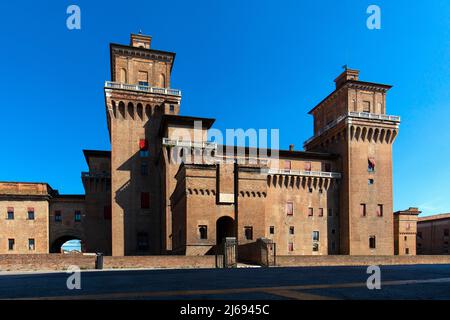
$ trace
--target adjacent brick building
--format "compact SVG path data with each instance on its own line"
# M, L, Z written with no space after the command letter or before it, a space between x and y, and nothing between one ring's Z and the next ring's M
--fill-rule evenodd
M417 229L417 254L440 255L450 253L449 240L450 242L450 212L445 214L441 214L418 218Z
M262 238L275 243L278 255L326 255L330 254L375 255L414 254L412 240L405 246L398 241L403 235L404 214L393 215L392 174L392 145L398 133L400 117L386 115L386 95L391 86L383 84L361 81L357 70L345 69L335 81L336 89L309 112L314 118L314 134L304 145L305 151L296 151L292 145L289 150L273 150L224 146L208 141L208 130L213 126L215 119L180 115L181 91L170 87L175 53L152 49L150 36L132 34L130 45L110 44L111 80L105 83L106 116L112 151L84 151L90 171L82 174L85 196L46 195L50 233L46 233L50 250L59 246L60 241L73 237L82 239L85 251L100 251L117 256L166 254L201 255L214 253L216 246L226 237L236 237L240 246L247 246ZM54 216L65 211L81 214L81 222L67 217L58 222Z

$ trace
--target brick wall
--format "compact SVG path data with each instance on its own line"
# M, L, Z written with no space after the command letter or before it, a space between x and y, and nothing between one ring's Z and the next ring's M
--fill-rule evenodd
M445 256L441 255L439 256L276 256L276 262L277 266L287 267L300 266L356 266L379 265L399 265L422 264L450 264L450 256Z
M168 255L166 256L124 256L120 257L116 256L110 256L104 257L104 268L107 269L134 268L204 268L215 268L215 256L211 255L207 256L172 256Z
M18 254L16 255L0 255L0 271L37 271L60 270L66 270L69 266L74 265L78 266L82 269L94 269L96 256L76 255L46 254Z
M82 270L91 269L95 269L96 256L92 255L66 254L68 255L56 254L35 254L13 255L0 255L0 271L51 271L66 270L69 266L74 265L79 266ZM184 268L215 268L215 256L128 256L120 257L104 256L104 269L146 268L175 268L179 269Z

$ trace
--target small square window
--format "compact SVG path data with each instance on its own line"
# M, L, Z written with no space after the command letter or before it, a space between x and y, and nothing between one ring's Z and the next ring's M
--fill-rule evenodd
M294 226L290 226L289 230L289 234L292 235L294 235L295 231L295 230Z
M7 210L7 219L10 220L14 220L14 208L9 207Z
M8 249L9 251L13 251L15 247L15 240L13 239L8 239Z
M81 220L81 212L79 211L75 211L75 213L74 218L75 222L80 222Z
M34 251L35 249L35 239L29 239L28 242L28 248L30 251Z
M318 252L319 250L319 243L315 242L317 243L313 243L313 252Z
M246 227L244 228L245 238L247 240L253 240L253 227Z
M35 215L34 208L28 208L28 220L35 220Z
M366 215L366 204L360 204L360 215L363 217L367 216Z
M374 179L368 179L368 185L373 185L374 183Z
M369 236L369 248L371 249L375 249L376 247L376 238L375 236L371 236L370 238Z
M378 217L382 217L384 213L383 210L383 206L382 204L378 204L377 207L377 215Z
M270 226L269 230L269 234L273 235L274 234L274 230L275 230L274 226Z
M202 240L206 240L208 238L207 235L207 226L205 225L200 225L199 227L199 231L200 239Z
M288 250L289 252L293 252L294 250L294 246L293 242L289 242L288 245Z
M313 231L313 241L319 241L320 239L320 235L319 231Z
M286 215L291 216L293 215L293 202L287 202L286 205Z
M61 222L62 220L62 215L61 211L55 211L55 213L54 218L55 222Z

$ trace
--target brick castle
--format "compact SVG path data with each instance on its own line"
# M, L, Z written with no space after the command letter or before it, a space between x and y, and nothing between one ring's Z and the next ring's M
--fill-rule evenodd
M180 115L181 91L171 88L171 75L176 53L151 49L151 37L132 33L130 45L110 44L111 80L104 85L106 116L112 151L83 150L90 171L82 173L85 195L62 195L45 183L0 182L0 253L38 253L59 252L62 244L71 239L82 240L84 252L102 252L113 256L174 254L181 255L205 255L214 253L215 247L226 237L236 237L243 252L259 239L275 243L278 255L415 255L417 208L393 213L392 147L399 130L400 117L387 115L386 96L391 86L359 80L359 71L346 68L335 80L336 88L308 113L314 117L314 136L304 143L304 151L296 151L292 145L288 150L270 150L246 147L227 147L208 141L208 131L214 123L213 119Z

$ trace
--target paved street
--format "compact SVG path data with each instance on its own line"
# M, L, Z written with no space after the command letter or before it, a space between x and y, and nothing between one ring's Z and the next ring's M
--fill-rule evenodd
M68 290L65 283L69 274L61 273L4 275L0 275L0 299L130 299L161 299L165 300L178 299L295 299L299 300L334 299L450 299L450 265L422 265L418 266L391 266L381 267L381 290L368 290L366 286L367 275L365 267L346 267L264 268L242 268L229 270L217 269L173 270L107 271L81 272L81 290Z

